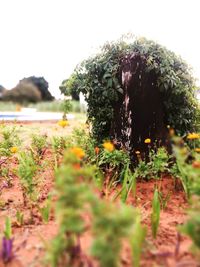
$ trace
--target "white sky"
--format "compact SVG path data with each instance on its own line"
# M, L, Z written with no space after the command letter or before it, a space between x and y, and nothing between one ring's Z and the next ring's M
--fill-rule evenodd
M138 36L143 36L154 40L165 46L180 55L193 67L195 77L200 77L200 0L106 0L0 0L0 84L7 88L12 88L24 77L33 76L43 76L49 82L50 90L55 96L59 96L59 86L63 79L68 78L77 63L86 58L93 53L95 48L107 41L119 38L124 33L131 32Z

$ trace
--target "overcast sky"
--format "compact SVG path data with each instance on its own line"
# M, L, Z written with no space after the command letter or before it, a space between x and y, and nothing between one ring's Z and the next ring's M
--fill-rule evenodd
M91 0L0 0L0 84L7 88L13 88L21 78L29 76L44 76L49 83L50 90L54 95L58 96L60 92L58 88L63 79L68 78L77 63L86 58L96 50L94 49L106 41L119 38L124 33L131 32L138 36L143 36L156 41L182 56L193 68L195 77L200 78L200 0Z

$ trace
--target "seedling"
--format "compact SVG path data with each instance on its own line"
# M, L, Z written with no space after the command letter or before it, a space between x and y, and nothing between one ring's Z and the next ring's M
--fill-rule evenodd
M5 156L10 157L13 153L17 152L17 147L20 143L20 141L17 133L17 129L14 125L14 127L6 126L4 126L1 132L0 152L0 156Z
M16 217L16 221L18 225L18 226L22 226L24 223L24 214L22 212L18 211L17 210Z
M11 222L10 218L7 217L5 222L5 226L4 235L2 239L2 248L1 246L0 256L3 263L6 264L10 262L13 258L13 244L12 233Z
M27 151L25 152L21 152L19 158L19 165L18 172L20 179L22 189L23 193L24 203L25 207L28 203L30 204L37 201L37 193L36 189L37 181L35 177L36 173L38 169L38 166L37 166L32 153Z
M32 135L32 139L31 146L34 152L34 154L37 160L40 160L42 157L44 153L47 146L47 136L45 135Z
M152 208L151 221L151 225L153 238L156 238L157 236L158 229L159 225L160 217L160 207L159 194L157 189L155 189L152 203Z
M136 221L133 227L133 232L131 236L130 234L130 241L133 258L133 266L135 267L139 267L140 265L140 260L144 243L145 241L146 234L147 232L147 228L142 226L141 224L141 220L139 214L138 217L137 216Z
M171 195L171 194L170 190L166 195L165 197L161 191L159 191L158 194L159 194L159 198L162 210L163 209L164 210L166 208Z
M51 207L51 198L49 197L46 201L45 205L41 208L39 208L39 210L40 212L44 223L48 223L50 217Z

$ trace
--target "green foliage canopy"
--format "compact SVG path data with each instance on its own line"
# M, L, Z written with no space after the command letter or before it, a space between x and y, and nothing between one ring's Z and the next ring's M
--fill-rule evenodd
M196 115L198 108L197 102L195 98L195 83L188 65L179 57L164 47L152 41L142 38L136 39L132 42L126 42L123 38L115 42L106 43L96 55L87 59L78 65L71 77L74 81L68 87L70 91L75 84L77 92L82 92L85 96L88 106L88 117L92 124L93 128L93 136L99 141L108 137L113 117L113 106L123 92L123 88L120 82L120 72L121 62L124 57L133 53L137 53L145 62L146 68L143 72L149 72L154 71L157 76L157 86L162 95L166 124L174 128L178 134L182 135L195 130L196 120Z

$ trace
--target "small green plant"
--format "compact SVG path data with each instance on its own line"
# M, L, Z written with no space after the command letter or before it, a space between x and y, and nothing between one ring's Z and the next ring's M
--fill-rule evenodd
M82 127L78 128L75 128L73 131L72 136L70 142L71 142L71 146L76 146L80 147L84 150L86 155L85 160L91 164L95 163L96 161L95 147L96 143L94 139L90 136L86 129L85 129Z
M5 126L5 125L0 128L0 156L5 156L10 157L12 154L17 152L17 147L20 143L20 140L18 136L18 128L17 130L16 126Z
M171 194L170 190L164 197L164 194L160 191L158 192L159 196L159 197L161 209L165 210L170 199Z
M113 203L109 203L105 201L100 201L95 205L93 207L93 214L94 212L93 221L93 233L95 237L92 245L91 252L94 257L99 261L101 267L113 267L120 266L120 254L122 246L122 239L129 237L132 228L138 215L136 211L130 207L122 203L117 209ZM140 244L138 244L138 246L138 252Z
M140 260L144 243L145 241L146 234L147 232L147 228L142 226L141 223L141 219L139 215L136 219L133 229L133 231L131 235L130 234L130 239L131 249L133 257L133 266L135 267L139 267L140 265Z
M88 167L83 169L80 165L80 160L79 156L81 151L80 149L78 150L74 150L75 154L68 150L66 153L64 161L65 165L61 166L56 173L56 188L58 199L56 207L56 214L60 224L59 231L48 250L49 252L47 256L50 263L52 267L63 266L73 266L74 261L81 252L81 248L79 242L79 236L83 233L85 228L85 224L82 216L87 204L89 200L93 197L87 185L82 179L93 179L93 168Z
M129 164L127 164L122 172L123 178L122 186L120 190L117 193L114 198L115 199L119 196L121 197L121 201L125 203L128 198L129 194L132 192L133 197L135 198L136 194L136 188L137 172L132 173L132 172L129 167Z
M20 153L19 158L19 162L18 173L20 180L23 193L24 203L25 207L28 203L30 204L36 202L38 194L36 189L37 181L35 177L38 167L36 163L32 153L29 151L24 151Z
M188 211L188 219L185 224L178 229L183 233L187 235L192 239L194 246L198 248L199 251L200 249L200 197L193 197L192 204Z
M4 179L5 177L5 182L6 182L8 187L11 187L12 185L12 176L10 172L10 170L8 166L4 166L6 167L1 167L0 170L0 177L1 175Z
M58 163L61 156L63 156L64 151L66 148L67 147L66 138L65 138L62 136L54 136L51 141L52 151L53 149L54 161L54 168L56 171L58 167Z
M48 223L49 219L50 219L51 205L51 199L49 196L45 203L43 207L39 208L40 213L42 217L44 223Z
M44 153L47 146L47 136L45 135L38 135L34 134L33 136L32 134L31 148L33 149L35 157L36 157L38 161L39 160L41 159Z
M18 225L18 226L22 226L24 223L24 214L18 210L16 214L16 221Z
M158 229L159 225L160 217L160 208L159 193L157 189L155 189L153 198L152 203L152 208L151 221L151 225L153 238L156 238L157 236Z
M99 266L104 267L114 267L119 266L121 249L124 239L128 240L133 250L136 246L138 251L134 251L137 258L136 263L139 262L144 235L143 229L141 225L134 228L135 223L139 215L135 209L122 203L118 204L101 199L95 192L97 191L98 179L96 172L96 167L84 163L83 158L84 152L78 147L71 149L67 149L63 163L56 173L56 194L58 197L56 209L56 213L59 224L59 228L57 236L53 239L52 244L49 246L47 255L48 261L52 267L65 266L77 266L79 259L82 263L91 266L90 258L84 254L81 247L80 238L87 229L84 217L85 214L91 218L92 225L91 226L92 230L93 242L91 249L91 253L99 262ZM132 238L135 239L135 234L139 235L139 229L141 235L139 244L133 242Z
M10 218L7 217L5 223L4 234L2 238L2 242L0 250L0 263L2 262L4 267L7 263L11 262L14 256L13 251L13 244L12 231L11 222Z
M170 172L169 163L170 165L170 157L164 147L161 147L156 150L158 151L151 150L149 154L149 161L147 162L138 157L139 161L136 169L138 174L138 177L146 179L152 179L150 178L159 179L163 173Z
M8 239L10 239L12 235L12 230L11 221L9 217L7 217L5 223L4 236Z
M169 172L169 160L170 158L165 148L163 147L161 147L157 149L157 151L156 153L153 149L150 153L150 161L149 166L150 164L150 170L152 177L154 177L156 179L160 178L160 176L162 173Z
M193 153L186 145L181 138L175 137L174 142L173 150L176 160L176 168L173 169L174 173L175 174L176 174L181 181L185 192L188 199L193 195L200 195L200 155L197 153Z

